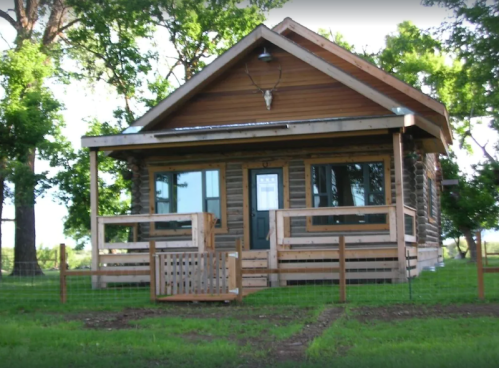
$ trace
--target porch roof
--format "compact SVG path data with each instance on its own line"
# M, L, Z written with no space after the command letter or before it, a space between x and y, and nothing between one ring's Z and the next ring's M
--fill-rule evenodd
M116 151L159 148L164 147L201 146L274 141L336 137L387 134L392 129L416 126L420 128L432 137L425 140L429 152L447 153L447 146L441 136L442 132L438 126L418 116L412 115L398 116L391 115L380 117L315 119L296 121L282 121L262 123L234 124L214 127L184 128L138 133L121 134L100 136L82 136L82 146L101 151Z

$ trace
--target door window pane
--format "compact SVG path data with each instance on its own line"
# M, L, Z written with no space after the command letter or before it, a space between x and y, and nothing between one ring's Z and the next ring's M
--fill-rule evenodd
M270 210L279 209L279 205L278 178L278 174L256 174L257 198L257 211L265 211Z

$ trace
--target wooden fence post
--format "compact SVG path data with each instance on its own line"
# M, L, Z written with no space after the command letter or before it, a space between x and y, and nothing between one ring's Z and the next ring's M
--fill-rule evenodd
M340 302L342 303L346 302L346 270L345 247L345 238L343 235L339 237L339 275L340 297Z
M67 299L67 294L66 273L66 257L65 244L61 242L60 247L60 267L59 265L60 273L60 298L62 304L66 303Z
M484 253L485 261L485 265L488 266L488 258L487 243L486 241L482 242L484 243Z
M269 238L270 242L269 257L269 268L273 270L278 270L278 257L277 234L277 223L276 219L277 213L274 209L269 212ZM279 286L279 274L270 274L270 283L271 287L275 287Z
M155 260L156 250L156 242L153 240L149 242L149 255L150 277L150 298L151 302L155 302L156 300L156 264Z
M238 256L236 260L236 284L238 291L237 298L235 299L239 302L242 302L243 294L243 286L242 265L242 244L241 239L237 239L236 242L236 250L238 254Z
M482 250L481 233L479 230L476 234L476 253L477 261L476 259L477 269L478 292L478 295L479 299L483 300L484 298L484 282L483 269Z

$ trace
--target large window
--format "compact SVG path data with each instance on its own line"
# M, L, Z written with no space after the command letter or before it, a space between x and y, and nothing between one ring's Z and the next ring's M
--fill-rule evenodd
M320 207L357 206L386 205L385 188L385 162L378 162L341 163L327 164L315 164L310 166L312 185L312 207ZM386 215L382 214L376 214L372 215L360 215L317 216L312 218L312 225L337 225L382 224L386 224Z
M166 172L154 172L155 202L154 208L156 214L183 213L209 212L214 214L217 219L217 227L221 227L222 219L221 196L221 177L219 168L202 170ZM190 229L191 225L191 221L181 222L172 222L165 223L157 223L155 228L175 230L182 229Z

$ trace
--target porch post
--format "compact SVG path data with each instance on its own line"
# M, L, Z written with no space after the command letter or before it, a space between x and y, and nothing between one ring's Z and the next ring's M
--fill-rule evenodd
M98 210L98 159L97 155L98 151L91 149L90 154L90 205L91 227L92 262L92 270L95 271L99 269L99 259L98 236L98 226L97 219L99 211ZM97 276L92 276L92 287L96 288L100 287L100 278Z
M399 282L407 279L406 270L405 237L404 206L403 172L402 155L402 149L401 132L393 133L394 164L395 174L396 211L396 234L398 253Z

